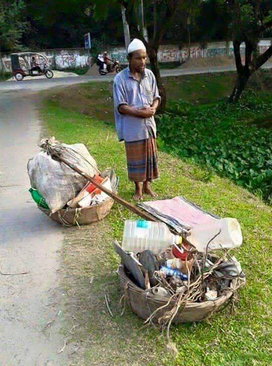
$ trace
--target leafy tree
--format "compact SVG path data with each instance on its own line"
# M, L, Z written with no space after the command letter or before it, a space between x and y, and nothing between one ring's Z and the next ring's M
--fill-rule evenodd
M237 71L237 77L235 85L230 98L230 102L234 102L238 101L242 94L250 77L272 56L272 44L263 54L259 54L258 49L258 43L260 38L264 32L270 30L272 27L272 4L271 0L225 0L224 3L231 17L230 20L230 29L232 37L234 49L236 67ZM245 59L244 63L242 62L241 47L242 43L245 43Z
M213 40L228 40L229 36L229 32L230 14L226 10L226 5L217 1L219 0L210 0L208 1L202 1L199 13L197 18L195 22L195 27L193 32L194 40L198 42L204 43Z
M88 32L91 32L92 39L94 43L113 44L120 44L122 41L122 25L120 9L112 6L109 13L107 5L104 9L108 12L98 19L97 14L98 10L95 5L96 2L91 0L25 0L27 7L28 20L31 25L32 32L24 37L24 42L27 46L35 49L48 48L55 48L84 47L84 42L83 35Z
M143 15L144 22L140 21L141 17L139 17L139 0L118 0L118 2L126 8L127 19L132 32L145 43L150 62L151 68L156 78L161 97L162 97L161 109L163 110L166 104L166 92L162 81L158 64L158 50L167 32L172 25L178 11L186 11L189 5L198 3L201 1L187 0L145 0L144 3L144 17ZM146 28L148 33L148 38L144 38L144 28Z
M14 0L12 1L0 0L0 52L7 52L15 50L18 50L22 48L21 40L22 36L27 29L28 24L25 19L25 4L23 0Z

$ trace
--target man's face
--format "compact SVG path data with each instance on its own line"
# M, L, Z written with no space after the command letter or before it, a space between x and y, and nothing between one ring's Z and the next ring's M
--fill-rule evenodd
M145 69L147 56L146 51L142 50L137 50L139 51L134 51L131 56L129 61L132 69L139 73L142 73L144 70Z

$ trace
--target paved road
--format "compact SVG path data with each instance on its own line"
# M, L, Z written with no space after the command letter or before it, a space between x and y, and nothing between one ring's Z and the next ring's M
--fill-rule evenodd
M36 107L39 102L37 96L24 92L18 96L14 93L0 93L0 243L0 366L68 366L65 351L58 354L64 343L64 336L60 334L61 320L61 301L62 295L59 289L59 280L58 271L60 267L60 260L58 252L61 248L63 235L62 228L49 220L46 216L39 212L36 206L32 201L28 192L29 182L26 170L27 161L38 151L37 144L41 132L41 128ZM4 275L3 273L14 274L19 275ZM25 272L29 274L19 274Z
M83 83L89 82L102 81L109 81L113 80L114 74L109 76L83 76L77 77L59 78L48 80L47 79L31 80L19 82L15 81L5 82L0 82L0 91L6 92L10 91L31 90L39 91L55 87L61 86L65 86ZM196 69L181 69L179 68L171 70L161 70L161 75L164 77L186 75L200 74L207 73L217 73L222 72L235 71L235 67L224 67L220 66L216 67L214 66L210 68ZM263 66L263 68L268 69L272 69L272 64Z

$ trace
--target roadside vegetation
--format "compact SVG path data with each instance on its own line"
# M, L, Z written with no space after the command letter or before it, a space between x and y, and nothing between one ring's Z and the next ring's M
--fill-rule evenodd
M12 74L10 73L0 73L0 82L3 81L5 81L12 77Z
M210 169L233 180L237 184L243 186L272 204L272 133L268 129L272 127L272 97L264 95L257 96L252 92L245 96L239 103L234 106L225 101L211 105L203 105L195 106L182 100L170 103L168 111L159 118L158 128L160 137L159 146L167 152L173 153L182 158L188 158L200 164L204 164Z
M247 277L247 285L239 291L239 301L232 307L225 309L206 321L196 324L173 326L171 335L178 352L176 357L166 348L166 340L157 329L143 326L143 321L135 316L127 308L122 316L121 294L116 271L119 261L110 244L114 238L121 241L124 219L136 217L116 203L105 221L86 227L66 229L63 258L64 266L63 286L69 296L65 315L73 325L69 330L70 341L79 344L78 356L74 365L154 365L218 366L233 365L238 366L257 365L266 366L270 364L271 334L271 317L270 306L272 299L270 288L271 282L271 208L258 197L207 167L192 158L181 159L175 151L169 148L170 153L166 152L165 146L159 152L160 179L153 183L159 199L182 195L205 209L224 217L236 217L242 225L244 244L233 253L241 263ZM120 179L119 195L130 201L134 189L127 179L124 145L118 143L112 117L111 83L91 83L55 92L46 99L41 114L48 134L66 143L82 142L86 145L101 169L113 167ZM236 130L243 119L245 130L265 134L270 130L252 127L251 106L237 106L236 112L224 110L221 99L226 98L223 84L231 82L232 74L222 74L222 79L217 75L203 75L166 79L166 86L175 101L168 104L168 113L173 113L173 119L182 120L188 130L192 120L184 122L184 116L193 119L193 112L203 117L198 123L212 124L219 119L217 114L221 107L225 128L231 128L231 120ZM186 148L193 137L185 130L186 134L177 142ZM109 294L113 318L108 312L104 299L105 293ZM162 120L172 115L161 116L158 124L173 124L173 120ZM207 121L206 109L211 110L211 118ZM193 135L202 133L193 126ZM240 138L241 129L237 129L236 139ZM263 91L259 91L251 85L259 97ZM264 116L266 107L257 114ZM224 134L226 141L233 135ZM246 103L255 98L251 94ZM194 100L191 96L190 90L194 90ZM259 102L267 103L262 96ZM235 144L234 153L239 148ZM205 134L205 140L211 137Z
M235 73L210 74L165 78L166 89L170 99L165 113L157 118L159 137L158 141L160 148L183 159L206 166L208 171L214 171L233 180L237 184L243 186L269 203L272 199L272 157L272 96L270 91L272 87L272 71L265 71L256 75L243 99L236 105L229 105L226 90L230 90L235 78ZM62 105L103 121L113 123L111 87L111 83L92 83L74 87L55 95L56 100Z
M69 72L74 73L80 76L83 75L85 75L89 69L89 66L84 66L86 67L69 68L68 68L64 70L60 70L64 72Z

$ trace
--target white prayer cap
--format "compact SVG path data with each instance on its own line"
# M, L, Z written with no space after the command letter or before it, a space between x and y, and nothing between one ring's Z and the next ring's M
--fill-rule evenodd
M136 38L129 44L128 49L128 54L129 54L135 51L142 50L146 51L146 48L143 42L140 40Z

